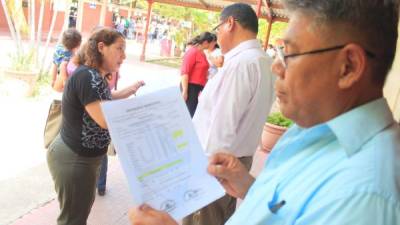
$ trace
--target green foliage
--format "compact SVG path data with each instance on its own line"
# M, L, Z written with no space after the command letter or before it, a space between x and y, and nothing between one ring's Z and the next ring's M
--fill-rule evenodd
M35 69L35 51L32 49L25 53L23 52L13 54L9 54L11 65L9 68L17 71L31 71Z
M177 46L180 48L182 48L183 43L184 43L187 36L188 31L185 29L181 28L181 29L176 30L173 36Z
M31 97L38 97L52 90L49 90L50 87L51 79L50 75L48 73L42 72L43 73L39 74L38 79L37 79L34 87L33 92Z
M179 6L176 5L164 4L157 2L153 4L153 12L161 16L168 18L173 18L179 21L190 21L193 23L192 30L185 29L185 31L179 30L175 32L175 41L180 44L186 42L190 38L195 36L205 31L210 31L219 21L219 17L220 13L215 12ZM275 22L272 26L270 37L270 43L275 44L276 40L282 37L287 27L287 23L283 22ZM264 42L265 40L268 22L264 19L259 19L259 28L258 39ZM137 8L146 9L148 6L146 0L138 0L136 6ZM183 37L183 41L181 40Z
M158 3L154 4L153 11L159 15L164 17L177 19L179 21L191 21L193 24L193 34L190 36L194 36L202 32L211 30L213 25L218 22L219 13L197 9L179 6L167 4L162 4Z
M282 113L278 112L274 113L271 113L267 118L267 122L278 126L286 127L290 127L293 123L293 121L283 116Z
M272 26L269 41L269 43L274 44L275 44L276 40L282 38L285 31L286 31L287 27L288 24L284 22L274 22ZM268 26L268 22L264 19L260 19L262 20L259 20L259 32L257 37L264 42L265 40Z

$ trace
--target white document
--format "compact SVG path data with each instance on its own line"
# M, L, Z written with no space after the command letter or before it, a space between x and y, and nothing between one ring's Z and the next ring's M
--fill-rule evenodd
M225 194L224 190L215 178L208 174L206 170L208 161L199 142L185 104L177 87L172 87L135 98L111 101L103 103L102 107L115 148L128 181L135 205L146 203L156 209L167 211L173 217L178 220L207 205Z

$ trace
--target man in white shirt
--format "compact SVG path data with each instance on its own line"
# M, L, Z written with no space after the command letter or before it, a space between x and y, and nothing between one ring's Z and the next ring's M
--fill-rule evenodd
M228 149L245 164L248 169L251 167L252 157L258 145L263 125L273 102L273 76L270 70L272 60L265 54L256 38L258 31L258 19L253 9L247 4L238 3L227 7L221 12L220 23L215 29L220 47L225 59L223 67L218 72L213 79L209 80L199 98L199 103L193 118L193 122L203 148L208 156L220 149ZM184 225L215 225L224 224L234 212L236 205L236 199L227 195L182 220Z

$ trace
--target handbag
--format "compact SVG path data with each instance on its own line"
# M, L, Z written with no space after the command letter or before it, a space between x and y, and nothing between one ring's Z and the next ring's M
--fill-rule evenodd
M59 133L61 128L62 117L61 110L61 101L59 100L53 100L53 101L50 106L44 130L44 145L45 149L47 149Z

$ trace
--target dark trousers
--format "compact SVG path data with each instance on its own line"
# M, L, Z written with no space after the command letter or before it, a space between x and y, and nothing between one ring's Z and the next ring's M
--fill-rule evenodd
M100 174L97 183L97 189L100 191L105 191L106 189L107 172L108 168L108 156L106 155L104 155L104 157L102 161L100 169Z
M191 117L193 117L197 107L198 101L198 97L201 91L203 90L204 86L196 84L189 83L188 86L188 97L186 101L186 104L190 113Z
M62 138L58 135L49 147L47 154L47 161L50 172L54 182L60 209L60 213L57 220L57 225L85 225L95 198L96 181L99 175L99 170L103 156L93 157L84 157L77 154L72 150L63 142Z

